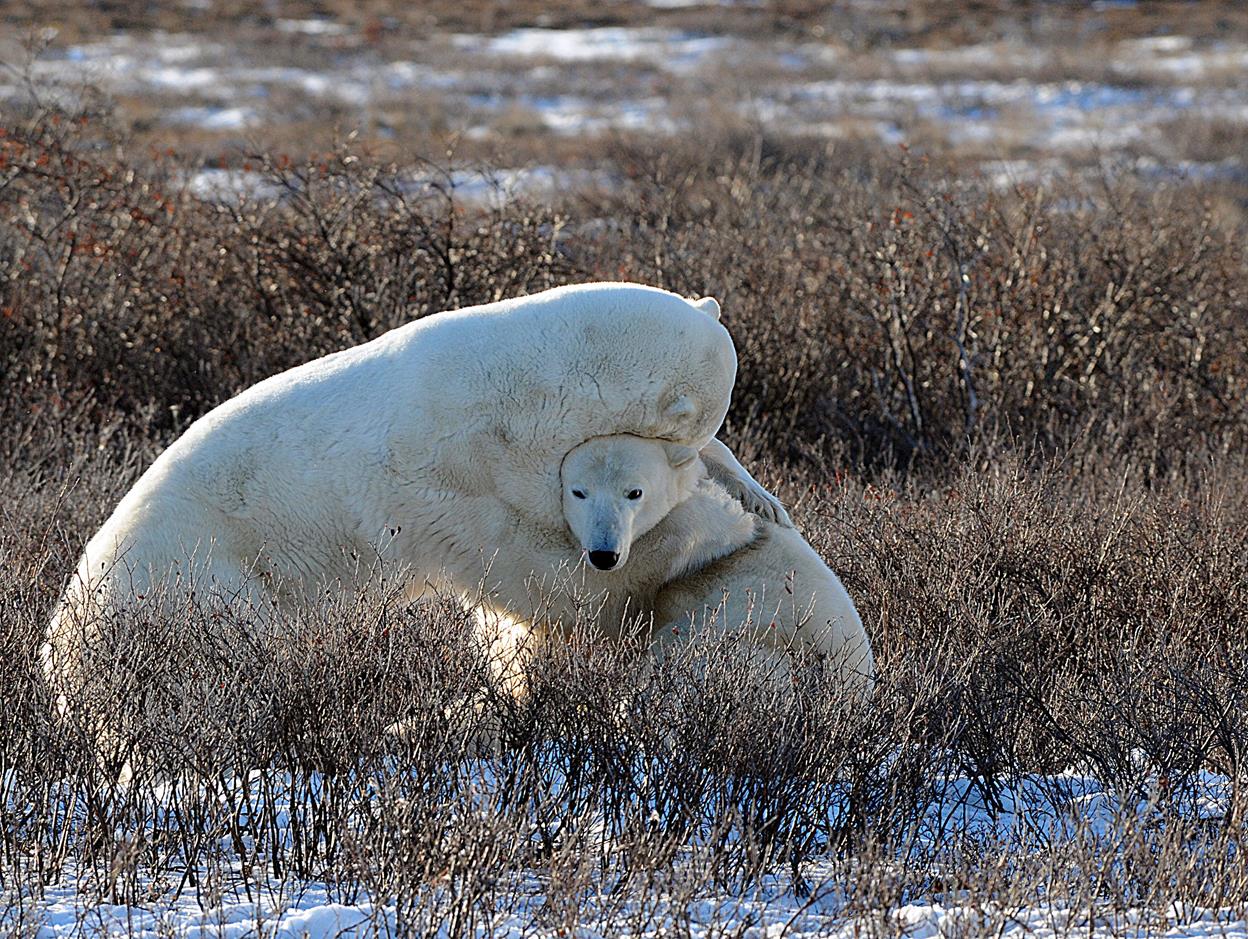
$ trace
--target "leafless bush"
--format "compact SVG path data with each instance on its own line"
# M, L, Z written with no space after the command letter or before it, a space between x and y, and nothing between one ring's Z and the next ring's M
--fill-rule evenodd
M614 245L618 266L641 280L662 281L681 291L717 293L743 361L731 418L772 457L794 459L805 453L870 463L966 457L977 443L1019 445L1082 460L1084 453L1125 458L1151 476L1180 469L1188 460L1238 451L1243 445L1242 396L1246 378L1241 233L1217 229L1204 206L1184 190L1145 195L1124 185L1095 196L1077 191L986 193L976 183L946 176L947 168L907 158L892 166L845 164L818 152L766 152L755 146L737 162L641 151L634 155L635 179L598 210L631 224Z
M400 933L486 934L542 888L535 924L682 929L696 898L779 871L813 897L835 888L848 914L891 936L891 913L918 892L979 903L975 928L990 928L1043 892L1076 923L1135 905L1161 915L1171 902L1244 909L1248 885L1235 863L1244 820L1248 471L1244 464L1245 299L1240 241L1184 193L990 192L928 164L758 140L725 141L739 160L621 148L624 189L569 199L559 212L503 201L465 206L449 169L368 166L347 148L300 166L258 156L252 168L271 196L201 203L181 185L192 168L167 155L141 160L115 147L97 126L46 111L0 137L0 485L7 494L0 512L0 892L27 897L73 870L100 901L144 901L191 890L206 899L315 878L394 907ZM382 591L335 599L271 627L211 605L117 624L77 713L109 713L134 773L126 786L98 758L90 721L56 722L35 651L62 583L89 534L163 443L202 411L263 376L435 310L602 276L631 278L721 298L743 362L729 429L741 451L766 464L808 537L858 599L879 656L881 679L870 707L857 708L815 671L782 692L729 644L698 639L660 668L581 633L539 655L522 701L493 689L459 612L446 604L404 609ZM1017 811L1023 785L1058 807L1044 826ZM1115 806L1094 818L1075 786L1085 777ZM1213 801L1198 798L1207 772L1223 774L1229 790ZM25 916L21 899L0 910L6 926ZM1015 830L975 827L1017 816Z
M5 137L6 168L0 202L4 257L5 363L11 387L55 387L44 409L145 415L156 429L176 427L243 386L307 358L367 339L415 316L585 278L631 278L722 298L743 363L731 420L774 459L830 458L902 464L964 456L980 442L1129 459L1143 473L1160 476L1244 447L1242 396L1248 372L1241 233L1222 229L1188 193L1110 191L1092 208L1064 206L1078 193L990 195L919 160L872 167L846 166L816 151L747 149L739 161L708 161L696 153L636 152L622 162L635 173L620 191L561 215L502 201L469 209L455 198L455 175L432 166L411 170L366 165L345 149L300 166L261 158L237 180L262 194L230 204L203 204L181 184L189 171L170 158L133 166L93 147L91 131L43 113ZM617 220L592 226L571 212Z

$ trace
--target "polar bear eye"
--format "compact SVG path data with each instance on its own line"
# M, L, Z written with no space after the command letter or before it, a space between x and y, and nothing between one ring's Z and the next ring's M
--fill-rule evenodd
M643 494L641 489L634 489L629 491L626 495L629 500L637 500L641 498Z
M575 498L580 499L585 499L586 495L584 491L577 489L573 489L572 494Z

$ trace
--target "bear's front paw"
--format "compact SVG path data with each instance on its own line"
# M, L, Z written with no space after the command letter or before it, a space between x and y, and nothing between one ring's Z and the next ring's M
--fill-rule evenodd
M741 503L746 510L782 527L789 528L796 527L781 501L753 479L749 478L743 480L738 478L732 488L732 493Z

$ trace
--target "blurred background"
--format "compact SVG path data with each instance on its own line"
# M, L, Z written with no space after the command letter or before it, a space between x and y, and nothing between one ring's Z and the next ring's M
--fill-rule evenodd
M205 164L190 185L204 197L223 198L261 183L243 169L249 153L282 152L297 160L354 132L367 152L401 162L433 157L457 166L488 162L506 186L538 197L614 185L621 139L685 140L710 149L730 135L828 151L911 147L955 158L957 169L1002 188L1070 175L1136 174L1160 182L1176 176L1243 184L1248 123L1248 5L1234 0L912 0L776 0L606 0L547 3L530 0L432 0L416 3L273 0L257 4L218 0L167 3L26 1L4 4L0 103L14 108L34 81L45 95L80 95L87 85L109 100L134 147L174 148Z

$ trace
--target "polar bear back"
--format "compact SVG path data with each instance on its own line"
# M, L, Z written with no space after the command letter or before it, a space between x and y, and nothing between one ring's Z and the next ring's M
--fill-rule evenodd
M714 315L673 293L632 284L592 284L555 289L536 295L438 315L415 323L409 336L396 337L422 365L412 405L435 412L443 436L423 454L411 453L417 461L427 460L453 488L492 490L514 512L548 527L563 528L557 471L563 455L586 438L621 433L671 440L701 448L714 436L727 411L736 372L736 355L730 336Z
M624 431L700 446L713 436L728 406L737 363L731 337L702 301L699 305L665 291L633 284L590 284L429 316L386 333L371 342L310 362L260 382L200 418L154 462L87 547L76 581L92 585L124 555L128 567L163 572L211 549L217 566L254 569L257 556L272 557L272 576L312 584L344 578L351 556L365 556L392 531L407 541L390 545L401 560L426 573L442 561L487 556L511 527L563 530L558 471L563 454L588 437Z

